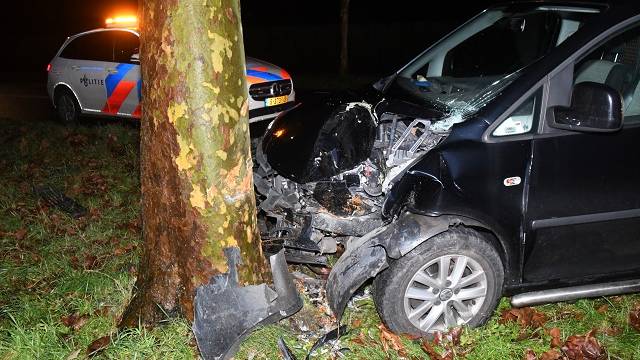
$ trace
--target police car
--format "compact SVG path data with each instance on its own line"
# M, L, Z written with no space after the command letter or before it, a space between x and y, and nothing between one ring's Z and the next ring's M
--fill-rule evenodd
M130 118L141 118L141 82L139 60L139 34L135 27L135 18L107 19L107 27L81 33L68 38L47 67L48 75L47 89L58 116L65 123L75 122L82 115L114 116ZM247 57L247 82L249 86L249 115L251 123L273 118L283 111L293 107L295 96L292 80L289 74L283 69L263 61ZM125 23L134 23L129 28Z

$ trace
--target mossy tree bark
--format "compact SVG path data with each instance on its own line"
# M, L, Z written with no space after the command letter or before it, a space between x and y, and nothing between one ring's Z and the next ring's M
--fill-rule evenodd
M237 268L241 286L269 281L269 269L261 251L253 189L248 119L248 98L245 73L245 62L238 0L143 0L141 4L141 56L144 108L141 124L141 171L144 250L133 298L123 316L121 326L151 325L171 314L181 314L193 321L193 301L196 287L207 283L212 276L228 271L224 248L239 247L243 263Z

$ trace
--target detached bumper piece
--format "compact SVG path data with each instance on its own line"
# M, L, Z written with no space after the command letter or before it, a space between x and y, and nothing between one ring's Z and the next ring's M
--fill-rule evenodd
M274 282L273 289L265 284L241 287L238 282L237 265L241 262L239 248L227 248L224 252L228 259L229 273L218 275L212 278L209 284L201 286L197 290L194 302L195 314L193 329L202 358L206 360L213 359L230 359L237 350L240 343L255 327L274 323L297 312L303 305L292 278L288 271L283 251L269 258Z
M45 203L66 213L75 219L77 219L87 214L87 209L74 200L68 197L61 191L48 186L42 186L40 187L34 187L33 190L38 197L42 198Z

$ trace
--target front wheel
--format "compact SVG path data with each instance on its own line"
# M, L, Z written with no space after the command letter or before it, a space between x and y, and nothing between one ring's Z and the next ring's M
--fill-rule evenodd
M487 321L493 313L502 294L504 272L501 257L480 233L466 228L457 228L438 235L422 244L405 256L391 263L389 268L375 279L373 290L376 307L382 319L390 329L397 333L405 333L423 335L461 325L478 326Z
M71 125L77 123L80 115L80 107L74 95L69 91L65 89L59 91L56 95L55 100L56 111L58 119L65 125Z

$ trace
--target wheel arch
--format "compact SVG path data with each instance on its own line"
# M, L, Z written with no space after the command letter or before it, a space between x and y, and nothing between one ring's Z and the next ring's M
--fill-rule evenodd
M388 260L401 258L409 253L415 248L436 236L456 227L465 227L478 231L496 251L500 255L505 276L509 270L509 264L512 260L508 253L508 248L497 232L482 222L469 217L453 215L427 216L409 212L405 212L399 216L397 220L347 244L347 250L335 264L329 276L326 287L329 304L336 317L340 318L349 300L358 289L367 281L375 277L389 266Z
M80 109L80 111L84 111L82 106L79 100L77 93L73 90L71 86L66 83L62 82L60 82L54 86L53 95L53 105L55 109L56 107L56 100L58 95L62 92L67 91L71 93L75 99Z

